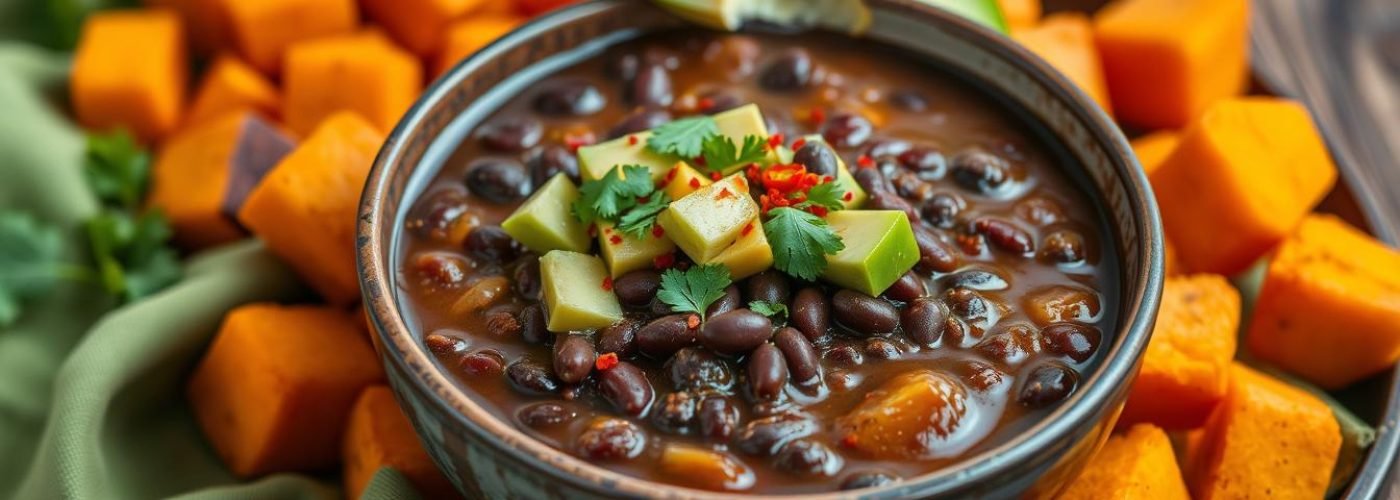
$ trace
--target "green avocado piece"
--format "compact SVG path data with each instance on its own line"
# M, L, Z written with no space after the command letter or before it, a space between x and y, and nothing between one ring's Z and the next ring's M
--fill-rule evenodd
M572 205L579 196L579 190L562 172L550 179L523 203L500 225L510 236L538 254L543 254L552 250L566 250L574 252L587 252L591 243L586 228L572 213Z
M611 287L611 279L602 260L597 256L567 251L555 250L547 253L540 259L540 274L543 286L542 291L548 318L547 329L553 332L563 332L594 329L608 326L622 319L622 311L618 300Z
M829 213L827 221L831 227L842 239L846 249L827 257L828 266L821 276L826 281L876 297L913 267L919 259L920 253L909 219L902 210L846 210Z
M678 160L692 160L688 158L680 159L673 156L659 154L649 149L646 144L653 132L645 131L632 134L599 144L580 147L578 151L580 174L584 180L595 180L603 178L611 169L619 165L639 165L649 168L653 181L661 180ZM744 138L751 134L765 139L769 135L762 115L756 104L748 104L713 116L720 134L730 137L737 146L742 146ZM724 169L725 175L741 169L743 164ZM770 152L770 161L776 157Z
M1009 32L1008 26L998 0L921 0L922 2L954 13L986 26L994 30L1004 34Z
M858 208L868 199L868 195L854 178L848 166L838 154L836 158L838 166L836 178L847 191L851 193L851 199L843 201L845 208L850 209ZM807 142L825 142L824 137L818 134L804 136L803 140ZM790 163L792 157L788 156L784 163Z
M765 139L769 136L763 116L756 104L749 104L713 115L720 133L734 141L736 147L742 147L745 137L752 135ZM728 167L722 171L722 175L729 175L747 166L742 164ZM776 154L770 151L768 155L768 162L771 163L777 159Z
M675 252L676 245L664 235L657 236L649 234L640 240L614 229L613 223L601 222L597 226L601 256L609 267L612 278L617 278L631 271L653 267L656 257Z
M744 227L759 214L759 208L750 195L747 181L742 174L736 174L714 183L671 203L657 218L666 235L698 264L709 263L738 239Z

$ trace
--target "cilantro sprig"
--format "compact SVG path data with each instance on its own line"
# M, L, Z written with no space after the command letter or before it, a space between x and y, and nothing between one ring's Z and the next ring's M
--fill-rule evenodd
M647 141L647 147L658 153L675 155L687 159L696 158L702 154L706 139L719 134L718 123L711 116L696 116L677 120L658 126L652 130L652 134Z
M672 200L665 192L656 191L645 202L641 202L620 217L617 224L616 229L635 239L642 239L650 233L656 222L657 216L668 207Z
M0 213L0 327L9 326L19 318L23 303L46 295L54 286L63 281L92 281L94 274L91 269L81 265L63 261L63 243L59 230L41 223L29 215L15 212Z
M819 206L831 211L845 209L844 200L848 190L840 180L831 180L833 181L818 184L810 188L807 194L806 200L793 207L799 209L805 209L812 206Z
M763 300L754 300L749 303L749 309L757 313L770 317L786 317L789 313L788 305L778 302L771 302Z
M838 253L846 247L841 239L824 219L805 211L789 207L782 207L769 210L769 219L763 223L763 227L773 249L775 267L788 274L806 280L815 280L825 269L827 265L825 256Z
M762 161L766 159L768 154L766 139L755 135L744 136L742 147L737 146L732 138L722 135L714 135L705 139L702 145L702 156L705 168L711 171L721 171L737 165L745 165Z
M651 179L651 173L647 167L635 165L623 165L609 171L602 179L585 181L580 188L580 195L573 205L573 212L578 219L586 224L602 221L613 222L618 230L636 239L642 239L651 231L659 214L667 208L671 200L665 193L657 190Z
M692 266L684 271L672 268L667 270L662 274L661 283L657 296L663 303L670 305L674 312L690 312L697 313L703 321L710 305L724 296L725 290L732 282L728 268L721 264L708 264Z

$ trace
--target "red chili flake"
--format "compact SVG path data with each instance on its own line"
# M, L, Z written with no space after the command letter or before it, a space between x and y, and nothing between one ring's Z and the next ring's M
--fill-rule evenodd
M720 192L716 196L715 200L721 200L729 198L734 197L734 193L727 188L722 188Z
M595 368L600 371L606 371L617 366L620 362L617 354L613 352L609 352L598 357L595 362Z
M605 277L601 285L603 290L607 291L611 291L613 288L613 279L609 276L610 277Z
M609 242L614 245L619 245L623 242L622 238L618 235L614 234L609 238Z
M859 168L870 168L874 167L875 163L873 159L867 155L863 154L857 158L857 164Z
M734 184L736 188L742 191L747 192L749 191L748 182L743 178L738 178L734 180Z
M828 175L822 177L822 183L829 183L833 181L834 179L832 176Z
M722 174L720 172L716 171L710 173L710 179L713 181L718 181L722 178Z
M567 134L564 138L565 145L569 148L570 151L576 153L579 147L590 145L596 142L596 138L591 131L586 131L578 134L573 133Z
M598 236L598 229L596 224L589 224L587 229L587 233L590 238Z
M825 115L825 111L821 108L812 108L809 114L809 122L815 124L820 124L826 121Z
M819 217L824 217L828 214L828 210L826 207L819 205L812 205L806 208L811 213Z
M701 183L699 177L692 177L688 184L692 189L697 189L701 187Z
M655 238L661 238L665 233L663 228L658 224L654 224L651 233Z
M676 264L675 253L668 253L666 254L660 255L654 258L653 263L655 269L666 269L671 267Z
M700 324L700 319L698 315L692 314L687 317L687 327L691 329L697 328Z
M664 179L667 183L671 181L679 174L679 166L669 169Z
M749 223L745 225L741 232L741 236L746 236L750 234L753 230L754 226L753 222L749 222Z
M676 261L674 267L677 269L683 271L687 270L690 266L690 262L686 261Z
M760 167L756 164L750 164L746 169L746 175L749 179L757 181L761 180L761 171Z
M841 444L846 447L853 448L857 445L858 439L855 434L846 434L841 440Z
M700 110L704 111L708 111L714 108L715 104L714 99L707 97L703 97L698 102L698 106Z
M761 211L766 215L772 207L770 201L768 194L763 194L765 195L760 195L760 201Z
M638 142L637 136L633 135L629 135L628 138L628 145L636 145Z
M800 138L792 144L791 149L794 151L800 150L806 143L806 138Z
M643 197L638 197L637 202L640 204L648 203L650 200L650 196L641 196Z
M849 191L848 191L843 195L843 200L848 202L853 200L853 192Z
M692 163L697 166L704 167L706 166L706 161L703 156L698 156L692 159Z
M775 133L769 137L767 143L769 148L772 149L776 148L782 145L785 141L785 136L781 133Z

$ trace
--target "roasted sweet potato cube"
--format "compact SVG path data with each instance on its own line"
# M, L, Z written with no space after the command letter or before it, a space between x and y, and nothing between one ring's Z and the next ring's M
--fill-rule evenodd
M1386 246L1335 217L1328 215L1312 215L1303 221L1297 232L1282 244L1270 264L1254 311L1247 337L1247 346L1252 354L1327 389L1338 389L1391 368L1400 357L1400 251Z
M330 303L341 305L352 303L360 296L355 263L355 236L359 198L374 158L385 137L365 120L350 112L333 114L303 142L280 162L247 197L239 213L239 220L291 266Z
M756 483L756 477L750 468L737 458L722 452L680 444L668 444L663 450L660 462L660 469L665 473L667 478L692 487L718 491L742 491L750 488Z
M211 54L229 46L228 20L227 15L219 6L217 0L145 0L142 4L148 8L168 8L177 13L186 27L186 31L192 49L199 55Z
M853 449L870 458L884 460L929 458L939 453L946 453L945 445L955 434L964 431L963 422L970 408L966 389L954 378L946 374L927 370L919 370L901 374L868 394L863 402L836 422L842 446Z
M1286 99L1251 97L1218 101L1183 133L1180 143L1151 177L1167 233L1185 269L1234 276L1281 243L1333 186L1337 174L1325 145L1304 107Z
M224 56L216 60L206 72L196 92L185 121L187 126L203 123L229 113L251 111L274 120L279 114L280 97L276 87L253 68L232 56Z
M72 103L79 122L86 128L102 130L125 128L144 143L156 143L173 131L180 121L189 70L182 24L174 12L162 9L134 11L101 11L86 17L74 56L69 86Z
M1315 396L1237 363L1232 367L1230 390L1205 427L1204 432L1187 453L1185 466L1187 481L1194 498L1204 500L1234 498L1284 498L1323 499L1341 447L1341 436L1338 423L1329 407Z
M1236 350L1236 339L1240 318L1241 299L1238 293L1225 278L1217 275L1197 275L1167 278L1155 331L1145 354L1140 372L1133 385L1119 422L1121 428L1144 422L1175 430L1200 427L1228 390L1229 368Z
M282 68L282 60L289 47L297 42L352 32L360 20L355 0L214 0L227 15L230 40L242 58L267 75L276 75Z
M298 134L306 135L328 116L341 111L354 111L376 126L381 133L389 131L418 96L422 86L422 71L416 58L395 46L380 33L366 32L349 35L312 40L295 44L288 50L285 61L283 79L284 88L283 117L289 129Z
M1035 322L1042 327L1053 323L1067 321L1083 323L1092 323L1101 319L1101 302L1098 293L1091 289L1073 286L1053 285L1034 290L1024 296L1022 303L1027 315Z
M162 148L153 169L152 189L148 201L151 206L161 209L170 220L175 230L176 241L184 248L197 249L241 239L245 234L236 221L236 214L249 193L262 179L295 146L290 138L269 123L250 113L235 113L175 134Z
M456 21L448 27L438 55L435 73L440 75L457 63L511 30L523 22L522 18L511 15L479 15Z
M384 380L376 355L357 328L356 320L340 310L325 307L254 304L231 310L204 357L190 378L187 394L199 425L225 464L237 476L247 478L275 472L310 471L334 467L339 459L343 434L352 404L365 387Z
M382 467L389 467L403 474L424 498L459 498L449 481L434 464L420 442L412 426L387 386L374 384L362 392L351 411L343 445L344 485L347 498L359 498L375 473Z
M472 11L483 3L509 3L496 0L362 0L361 4L365 10L365 15L387 30L397 42L416 54L425 57L433 55L439 48L448 26L455 20Z
M1131 146L1145 172L1150 176L1154 173L1176 148L1180 141L1180 132L1172 130L1163 130L1139 137L1131 141Z
M998 0L998 4L1003 13L1009 27L1013 30L1032 27L1040 21L1042 10L1041 0Z
M1190 500L1169 438L1162 429L1146 424L1132 426L1124 433L1110 437L1079 476L1060 493L1058 500L1106 500L1113 499Z
M1048 62L1067 77L1107 112L1112 113L1110 99L1094 37L1092 25L1088 17L1080 13L1060 13L1045 17L1040 23L1013 29L1012 34L1014 38Z

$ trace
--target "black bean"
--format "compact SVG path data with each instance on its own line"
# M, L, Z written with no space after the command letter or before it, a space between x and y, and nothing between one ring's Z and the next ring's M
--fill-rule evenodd
M521 334L523 327L515 316L514 312L506 310L495 310L485 314L484 318L488 333L493 336L500 338L513 339Z
M756 399L772 401L779 398L788 379L789 371L781 351L771 343L764 343L753 350L747 361L747 373L751 392Z
M560 382L550 370L545 366L529 360L520 360L506 367L506 374L514 389L528 395L540 395L558 392L561 386Z
M472 268L472 263L462 256L446 252L435 251L418 254L413 261L413 266L417 273L423 277L422 284L440 288L449 288L456 287L465 283Z
M445 239L454 223L468 212L468 204L465 190L458 186L452 185L447 189L438 191L424 198L414 209L414 218L410 220L409 226L423 236L440 240Z
M747 353L766 342L773 334L773 325L770 318L747 309L737 309L708 319L702 327L698 336L700 343L710 350L723 354L736 355Z
M889 96L888 101L897 108L905 111L914 112L922 112L927 110L928 106L926 98L917 91L905 89L893 91Z
M823 443L817 441L805 439L801 439L791 442L782 447L774 459L774 465L779 469L794 474L804 476L833 476L841 470L843 463L841 457Z
M843 344L844 345L835 346L827 350L824 355L825 359L839 366L850 367L857 366L863 364L864 356L860 351L851 345Z
M577 438L576 447L583 457L594 460L617 460L634 458L641 454L646 447L646 434L641 428L629 421L617 418L600 418L590 424Z
M881 172L887 179L894 177L897 173L905 171L899 162L896 156L890 155L885 156L873 157L875 162L875 168Z
M1053 323L1043 328L1040 332L1042 344L1046 351L1059 355L1065 356L1079 363L1087 361L1096 351L1101 340L1101 334L1097 328L1071 323Z
M534 100L534 109L543 114L553 116L584 116L591 115L601 110L606 106L607 100L594 85L585 81L577 80L564 80L548 84L537 94Z
M891 360L900 358L903 352L898 346L888 340L878 338L874 338L866 341L864 349L867 356L874 359L887 360Z
M1034 251L1035 245L1034 240L1030 234L1013 223L1008 221L989 217L985 217L976 220L973 224L974 231L985 236L994 245L1006 251L1019 254L1024 254Z
M577 157L566 148L558 145L550 145L542 148L530 158L527 164L533 182L536 188L542 186L555 175L562 173L575 183L579 182L579 169Z
M809 84L813 70L813 65L811 57L807 51L799 48L789 50L780 55L766 66L759 76L759 85L765 89L772 91L791 91L803 88Z
M707 92L701 95L700 100L700 110L707 114L715 114L737 108L744 104L743 100L736 94L724 91L715 90ZM769 128L770 133L777 129Z
M629 416L639 416L645 414L650 407L654 399L654 391L643 370L628 362L623 361L608 369L600 371L597 377L599 389L604 398L608 400L617 411Z
M1004 185L1010 178L1009 166L1004 159L993 154L981 151L967 151L954 156L951 162L951 174L955 182L965 189L982 194L992 193Z
M652 422L658 427L668 432L677 433L686 433L691 425L695 421L700 398L689 392L674 392L668 394L659 401L657 406L652 413Z
M1067 220L1067 216L1063 207L1057 202L1052 199L1042 196L1031 196L1015 204L1014 211L1018 217L1037 226L1047 226Z
M888 333L892 332L898 327L899 317L897 309L889 302L848 289L842 289L835 294L832 299L832 312L838 323L854 331L868 335Z
M754 420L743 426L735 437L736 448L746 454L761 456L772 456L785 445L793 441L811 436L819 431L819 425L812 419L799 414L785 413Z
M475 228L468 234L464 242L464 247L468 254L480 261L497 264L505 263L519 257L523 250L515 240L499 226L483 225Z
M630 81L635 78L641 63L641 59L636 53L624 53L609 57L605 63L605 74L610 78L622 81Z
M863 150L863 154L871 158L896 158L903 153L910 150L913 146L910 142L899 139L884 138L870 140Z
M535 344L543 344L549 341L551 337L547 329L547 319L543 308L540 304L536 303L524 307L519 314L518 320L521 325L521 338L528 343Z
M820 381L820 361L816 349L808 339L799 331L791 327L784 327L778 331L774 338L774 343L782 353L791 374L792 381L796 384L810 386Z
M919 271L928 273L935 272L950 272L956 269L958 264L958 259L948 245L942 242L936 233L932 230L922 225L914 225L913 228L917 245L920 250L920 259L916 267Z
M490 377L497 376L506 370L504 356L498 351L494 349L482 349L463 356L459 361L459 365L465 374L474 377Z
M793 162L804 166L810 172L822 176L836 176L840 165L838 157L833 149L823 141L808 141L794 153Z
M598 330L597 351L604 353L615 353L624 358L629 357L635 353L636 349L635 344L636 334L643 324L641 318L628 315L616 323Z
M896 192L891 191L871 193L869 198L866 203L867 209L876 210L896 210L905 212L911 224L920 220L918 212L909 201L899 196Z
M660 286L661 278L661 273L653 269L641 269L624 274L613 282L613 290L622 305L632 307L645 307L650 304L655 297Z
M460 337L464 333L451 330L439 330L424 337L424 342L428 349L435 354L441 355L460 352L467 347L467 342Z
M864 144L870 137L874 129L873 124L865 117L855 113L839 113L832 116L823 124L821 133L826 142L838 148L857 148Z
M1037 350L1037 336L1034 328L1024 324L1012 324L1002 331L984 338L973 347L987 358L1007 366L1016 365L1029 358L1031 354Z
M674 98L670 74L664 66L657 64L648 64L640 68L630 88L629 96L633 105L651 108L663 108L670 105Z
M483 159L475 162L468 168L464 183L473 194L491 202L503 204L521 201L532 191L531 182L521 166L514 161L499 159Z
M513 287L516 293L522 298L532 300L539 300L541 295L542 285L540 274L539 260L536 258L529 258L520 263L515 269L513 283Z
M946 288L963 288L980 291L1000 291L1009 289L1010 285L1007 279L1000 273L994 270L974 267L969 269L962 270L939 279L940 284Z
M857 168L852 174L855 180L868 194L873 195L880 193L894 193L894 187L882 172L875 168Z
M738 408L725 397L716 395L712 395L703 399L700 404L697 417L699 425L699 432L701 436L709 440L726 441L731 437L738 426L740 417Z
M668 122L672 119L671 115L667 110L643 109L629 116L610 130L608 139L614 139L632 134L650 130Z
M1044 259L1053 263L1062 264L1070 264L1084 261L1086 257L1086 248L1084 237L1076 232L1068 230L1058 230L1046 236L1039 255Z
M535 146L543 136L543 127L539 120L533 118L521 116L509 116L484 125L478 129L477 136L488 149L501 152L520 152Z
M698 329L690 326L691 318L697 316L687 313L664 316L653 320L645 325L637 332L636 339L637 348L643 353L656 359L665 359L682 348L694 344L697 337Z
M938 180L944 176L948 167L948 162L945 156L938 150L926 147L915 147L898 155L898 161L903 167L917 173L918 177L923 180Z
M814 343L821 341L827 336L830 324L830 308L828 300L824 292L820 288L808 287L798 291L793 300L790 310L789 322Z
M687 347L676 352L666 363L664 368L668 374L673 388L678 391L725 390L732 386L733 380L728 363L709 352L698 347Z
M899 477L893 474L884 472L862 472L853 474L841 483L841 490L850 490L879 487L891 484L900 481Z
M738 309L743 305L739 288L737 284L731 284L724 290L724 295L709 306L706 312L706 316L711 318Z
M1030 372L1022 386L1018 399L1021 405L1031 408L1043 408L1058 402L1069 396L1076 388L1078 376L1072 369L1058 363L1049 363L1035 368Z
M597 353L592 343L584 335L570 334L565 334L556 340L554 347L553 364L555 373L560 380L567 384L577 384L587 377L592 370L597 357Z
M948 313L945 305L939 300L925 297L917 299L909 303L901 314L901 325L905 336L918 345L929 347L937 343L942 338Z
M933 195L934 186L931 182L927 182L919 177L916 173L905 170L896 173L892 180L896 193L911 203L920 203ZM911 220L918 220L917 216Z
M577 417L577 412L570 409L558 403L548 402L530 404L517 412L517 417L522 424L532 428L552 427L572 420Z
M883 296L896 300L904 302L909 302L926 295L927 291L925 284L922 278L912 271L903 274L899 279L883 292Z
M958 196L948 193L938 193L923 202L920 209L922 220L935 227L946 229L952 229L956 225L958 216L966 206L965 202Z
M944 298L951 312L961 318L971 320L986 318L990 316L995 307L991 301L976 291L966 288L952 288L945 291Z
M775 304L787 305L790 297L789 281L785 274L774 270L766 270L746 279L746 286L748 301L763 301Z

